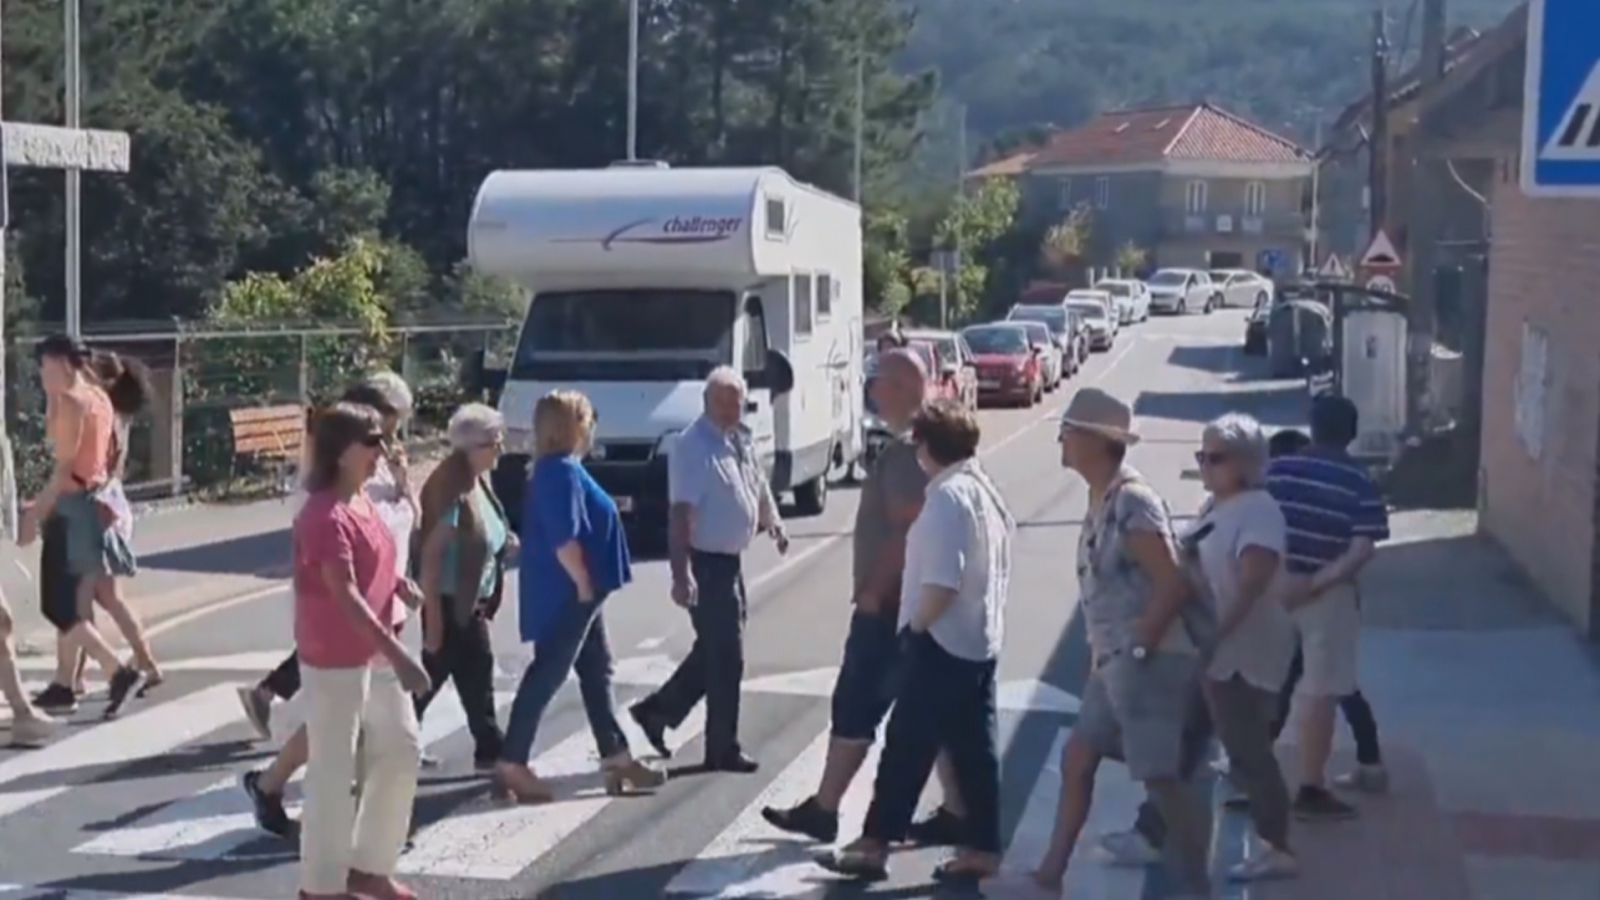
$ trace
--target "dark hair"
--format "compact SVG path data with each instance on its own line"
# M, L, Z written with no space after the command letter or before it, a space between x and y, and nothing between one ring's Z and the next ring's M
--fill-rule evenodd
M341 401L321 412L316 418L312 432L310 471L305 483L307 492L325 491L337 484L340 473L340 462L344 454L353 444L381 435L381 425L379 413L371 407Z
M91 353L90 367L106 392L114 409L119 415L130 417L141 413L151 402L153 395L150 370L142 361L123 357L114 352L96 350Z
M894 349L906 348L910 341L902 334L896 331L886 331L877 337L875 345L880 351Z
M1275 458L1300 454L1311 444L1311 438L1304 432L1297 429L1281 429L1273 434L1268 440L1268 454L1270 458Z
M81 370L89 366L92 355L90 348L80 338L62 333L55 333L45 337L35 347L35 359L41 361L46 358L53 358L65 361L74 368Z
M400 411L396 409L385 393L375 386L362 381L347 388L340 399L339 403L354 404L371 408L383 417L396 416Z
M1359 412L1352 400L1340 395L1328 394L1319 396L1312 401L1310 415L1311 441L1319 446L1345 448L1356 438L1359 426Z
M970 411L957 402L949 399L939 399L926 404L913 416L911 433L914 442L925 449L931 459L940 466L950 466L972 458L976 455L981 438L981 430L976 418Z

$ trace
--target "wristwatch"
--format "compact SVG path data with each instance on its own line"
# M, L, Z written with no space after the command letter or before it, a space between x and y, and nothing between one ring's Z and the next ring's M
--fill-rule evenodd
M1136 645L1130 650L1130 655L1137 661L1144 661L1148 655L1148 651L1143 645Z

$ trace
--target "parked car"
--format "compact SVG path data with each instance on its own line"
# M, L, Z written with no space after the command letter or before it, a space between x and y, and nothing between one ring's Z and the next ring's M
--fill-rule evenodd
M1043 398L1043 376L1040 354L1030 342L1025 325L1014 323L994 323L967 327L961 334L973 352L977 367L980 403L1009 403L1031 407Z
M1146 282L1150 290L1152 312L1184 315L1194 309L1208 314L1222 301L1217 288L1206 271L1191 269L1169 268L1156 271Z
M1090 298L1081 298L1068 301L1068 307L1082 318L1088 331L1090 349L1097 352L1108 350L1113 346L1116 335L1115 327L1104 303Z
M1049 392L1054 391L1063 381L1065 374L1057 343L1049 328L1044 323L1033 321L1020 321L1019 323L1026 329L1031 346L1038 352L1044 391Z
M905 333L912 345L927 346L936 360L929 371L933 381L938 384L942 395L954 398L970 409L976 409L978 400L978 379L976 366L970 350L958 333L950 331L930 330L916 330Z
M1252 271L1240 269L1219 269L1208 272L1213 282L1217 284L1222 295L1222 306L1254 309L1259 302L1264 299L1270 300L1275 292L1274 283L1266 277Z
M1270 298L1264 297L1258 300L1246 322L1243 349L1243 354L1251 356L1263 356L1267 354L1268 338L1268 323L1272 302Z
M1147 321L1150 313L1150 290L1143 282L1131 279L1103 279L1094 285L1094 289L1107 292L1112 296L1118 307L1120 325L1127 325Z
M1092 301L1100 303L1104 308L1114 338L1121 328L1121 318L1118 304L1113 295L1106 291L1095 289L1076 289L1068 293L1065 302L1082 301Z
M1078 334L1068 310L1060 304L1017 304L1012 307L1007 316L1007 321L1018 322L1037 322L1049 329L1055 346L1055 356L1059 358L1062 378L1069 377L1077 373L1081 363L1080 351L1077 346Z

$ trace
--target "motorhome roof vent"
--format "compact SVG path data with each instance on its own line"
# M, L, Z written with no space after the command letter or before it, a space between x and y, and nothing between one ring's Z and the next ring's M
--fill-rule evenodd
M662 170L671 168L667 162L660 160L618 160L611 163L607 168L652 169Z

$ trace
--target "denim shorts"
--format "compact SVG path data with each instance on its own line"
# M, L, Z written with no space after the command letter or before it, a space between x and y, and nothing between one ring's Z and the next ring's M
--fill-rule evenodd
M852 616L831 704L833 737L849 740L872 740L893 703L895 694L893 678L899 663L899 646L896 620L889 616L857 611Z
M85 491L64 495L57 503L56 512L64 522L67 566L74 577L127 577L137 573L137 563L131 546L122 530L106 523L95 494Z

